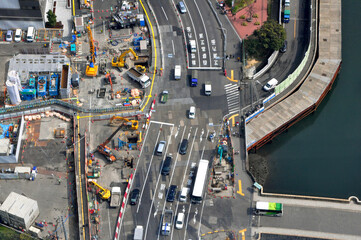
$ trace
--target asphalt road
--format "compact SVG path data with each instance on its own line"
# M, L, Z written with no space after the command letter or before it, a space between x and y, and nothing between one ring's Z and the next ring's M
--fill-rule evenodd
M252 82L255 86L255 91L253 97L254 102L260 101L271 94L262 90L262 88L271 78L276 78L280 83L287 78L290 74L294 72L303 59L304 55L307 50L310 39L310 31L309 31L311 22L310 19L311 10L310 8L311 0L303 1L297 0L291 2L291 17L289 23L284 24L286 32L286 37L288 44L287 51L284 53L280 53L273 66L264 74L258 79ZM313 28L315 27L315 23L313 23ZM246 103L250 105L250 102Z

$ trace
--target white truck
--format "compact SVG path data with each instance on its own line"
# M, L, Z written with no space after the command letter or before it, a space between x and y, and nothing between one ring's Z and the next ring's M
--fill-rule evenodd
M207 82L206 82L204 86L204 94L207 96L211 96L212 90L211 83Z
M134 68L129 69L127 73L130 78L139 83L142 87L143 88L147 88L151 83L150 79L147 75L140 72L138 70L133 67Z
M161 226L161 235L170 235L172 227L173 219L173 210L165 210L164 214L162 215Z
M175 65L174 74L174 79L176 80L180 80L181 78L181 65Z
M121 188L119 187L112 187L111 192L111 194L110 207L114 208L120 206L121 196Z
M197 51L196 46L196 41L194 40L189 40L190 50L192 53Z
M133 240L143 240L143 226L139 225L137 225L134 232L134 236Z

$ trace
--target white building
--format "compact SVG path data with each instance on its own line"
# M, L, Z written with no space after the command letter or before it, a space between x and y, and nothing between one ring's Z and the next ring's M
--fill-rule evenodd
M29 198L12 191L0 207L0 221L5 224L18 229L23 229L28 230L38 216L39 214L39 210L38 206L37 201L33 200Z

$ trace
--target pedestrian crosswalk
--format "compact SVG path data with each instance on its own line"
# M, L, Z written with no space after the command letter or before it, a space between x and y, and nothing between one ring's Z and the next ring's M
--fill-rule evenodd
M240 100L238 86L237 84L226 84L224 87L226 92L226 96L227 100L228 110L230 114L239 111L240 105Z

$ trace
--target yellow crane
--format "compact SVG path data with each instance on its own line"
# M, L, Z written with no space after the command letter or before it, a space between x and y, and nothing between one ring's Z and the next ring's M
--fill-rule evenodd
M110 190L105 188L104 188L98 184L94 181L90 181L88 182L94 185L98 188L100 189L99 194L102 199L107 200L110 198L111 194Z
M128 50L123 52L119 57L114 57L112 61L112 67L116 67L121 68L119 67L124 67L125 63L125 57L128 53L132 53L132 54L135 58L135 60L138 60L138 56L137 55L134 51L133 49L129 48Z
M89 64L86 68L86 76L97 76L98 72L98 65L94 64L96 63L95 57L95 53L94 40L93 38L91 29L89 25L87 27L89 42L90 47L91 59Z
M123 124L125 122L124 126L125 125L130 126L131 129L133 130L137 130L138 128L138 121L136 120L129 120L129 119L117 116L113 116L110 120L110 125L116 125Z

